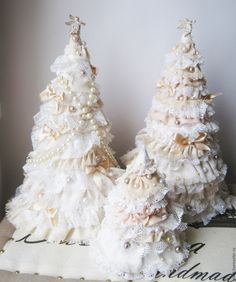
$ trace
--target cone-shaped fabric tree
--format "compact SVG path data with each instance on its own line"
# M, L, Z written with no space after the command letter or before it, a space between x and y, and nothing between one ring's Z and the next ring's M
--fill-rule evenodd
M180 22L179 28L183 30L183 34L180 41L167 56L166 67L162 74L161 78L157 85L157 92L153 99L152 106L150 111L146 120L146 127L138 133L136 140L137 144L144 144L151 158L155 159L159 173L164 177L168 187L172 190L169 196L174 202L177 202L185 208L185 218L186 222L202 221L206 224L214 216L219 213L224 213L227 206L226 202L231 201L227 196L227 189L224 183L224 179L227 169L219 155L219 147L216 133L219 129L213 119L214 111L212 107L212 103L214 98L220 94L216 93L211 93L207 90L206 81L200 67L204 61L196 48L191 35L193 21L186 19ZM132 153L123 158L128 160Z
M105 202L108 190L112 187L112 180L110 168L115 166L116 162L108 146L111 139L110 131L110 125L101 110L102 103L99 97L99 91L95 82L96 68L91 65L89 56L85 43L81 41L80 34L81 25L85 25L76 17L70 16L70 20L67 24L71 26L70 39L69 43L66 47L63 55L58 57L51 67L52 72L55 72L57 76L40 95L42 102L39 113L34 117L35 124L32 131L33 151L29 154L25 167L24 165L25 178L23 183L17 190L16 196L7 204L7 217L16 228L31 233L34 238L44 239L55 242L62 240L73 242L89 241L95 235L103 217L103 206Z
M186 226L181 221L183 210L179 205L173 204L170 205L166 199L166 195L168 191L165 184L157 173L156 165L148 157L145 150L140 149L139 153L135 159L129 164L125 172L117 181L116 189L112 190L108 197L108 203L105 208L105 217L92 249L97 262L104 271L121 276L126 279L151 279L155 277L157 271L166 274L179 266L188 255L187 246L182 238L184 230Z

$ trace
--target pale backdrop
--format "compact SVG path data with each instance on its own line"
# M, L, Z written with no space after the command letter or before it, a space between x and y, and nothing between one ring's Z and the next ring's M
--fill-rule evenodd
M229 183L236 183L236 155L235 151L236 129L235 121L236 117L235 101L236 95L236 1L232 0L101 0L1 0L0 7L2 27L0 39L1 45L0 53L3 58L1 65L1 98L3 113L0 130L2 173L2 206L13 193L22 180L22 168L27 154L31 149L30 131L33 124L32 118L39 108L38 94L53 77L49 70L49 66L57 56L61 54L68 39L68 28L64 24L69 14L79 15L87 24L83 31L83 36L87 43L92 55L92 61L100 70L98 80L102 88L102 98L105 104L105 112L113 124L112 132L116 136L112 145L119 157L134 145L134 137L137 131L144 126L144 118L151 104L152 97L155 92L155 83L159 76L163 66L164 56L176 42L181 34L176 28L179 18L188 17L196 19L197 23L194 29L194 37L197 45L205 58L205 65L204 69L210 90L223 92L224 96L217 99L216 104L217 118L221 126L220 141L224 159L229 166L227 179Z

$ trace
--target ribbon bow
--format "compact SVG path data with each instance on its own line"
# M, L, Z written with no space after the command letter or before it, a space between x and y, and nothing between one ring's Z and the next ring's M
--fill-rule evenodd
M71 32L76 32L76 33L80 32L81 26L81 25L85 25L85 23L81 21L80 20L78 16L69 15L69 18L70 20L64 24L71 26Z
M56 217L57 213L57 208L45 208L45 205L39 204L41 203L36 202L32 207L33 210L38 211L45 210L48 217L51 222L53 226L57 225L57 221Z
M214 98L222 95L222 93L212 93L210 94L209 94L205 96L202 97L202 100L206 101L207 103L211 103Z
M63 92L59 94L56 94L54 90L51 86L48 86L47 89L40 94L40 97L43 102L46 101L53 99L55 100L56 106L56 113L54 114L60 114L62 112L64 104L63 105L65 94L64 92Z
M58 132L53 130L53 129L46 125L44 125L43 128L43 133L47 136L52 137L56 140L58 137L59 139L60 133Z
M174 140L175 143L182 147L184 152L181 153L183 153L187 152L187 154L191 155L197 155L198 151L208 151L211 149L203 142L205 142L207 137L207 133L199 133L199 135L195 140L191 141L190 141L188 137L184 137L184 136L180 134L176 134Z
M111 167L111 164L109 159L106 155L106 154L102 149L98 148L95 147L95 148L82 158L81 163L82 168L84 169L87 174L94 174L98 171L106 175L107 169Z

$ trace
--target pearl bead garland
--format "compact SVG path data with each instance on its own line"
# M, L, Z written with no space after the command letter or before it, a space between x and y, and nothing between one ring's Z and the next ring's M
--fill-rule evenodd
M49 161L50 160L56 155L59 153L61 153L64 149L69 143L72 139L72 136L69 136L63 144L59 147L51 151L50 151L46 154L39 157L33 157L29 156L27 159L27 162L34 164L38 164Z

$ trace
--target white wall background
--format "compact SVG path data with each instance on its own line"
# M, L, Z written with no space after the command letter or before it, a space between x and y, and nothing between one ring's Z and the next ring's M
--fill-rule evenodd
M92 56L92 61L100 70L98 80L102 87L102 97L105 104L105 111L113 124L112 132L116 136L112 145L119 157L133 146L135 133L145 125L143 121L150 106L152 97L155 92L155 83L162 69L165 55L179 39L180 33L176 28L177 23L180 18L187 17L196 19L197 23L194 28L194 37L197 45L205 58L205 72L210 90L223 92L224 96L217 99L216 104L217 118L221 124L220 140L224 158L229 167L227 179L229 183L236 183L236 155L235 151L236 129L236 101L236 0L98 0L1 0L0 4L2 27L0 38L2 53L5 61L0 65L3 72L0 90L4 113L0 125L1 155L3 175L3 192L2 205L14 193L16 186L22 182L22 166L28 153L31 149L30 131L33 124L33 116L39 109L39 93L53 77L49 70L49 66L57 56L61 54L68 39L68 28L64 24L69 14L79 15L87 24L83 31L83 36L87 43Z

